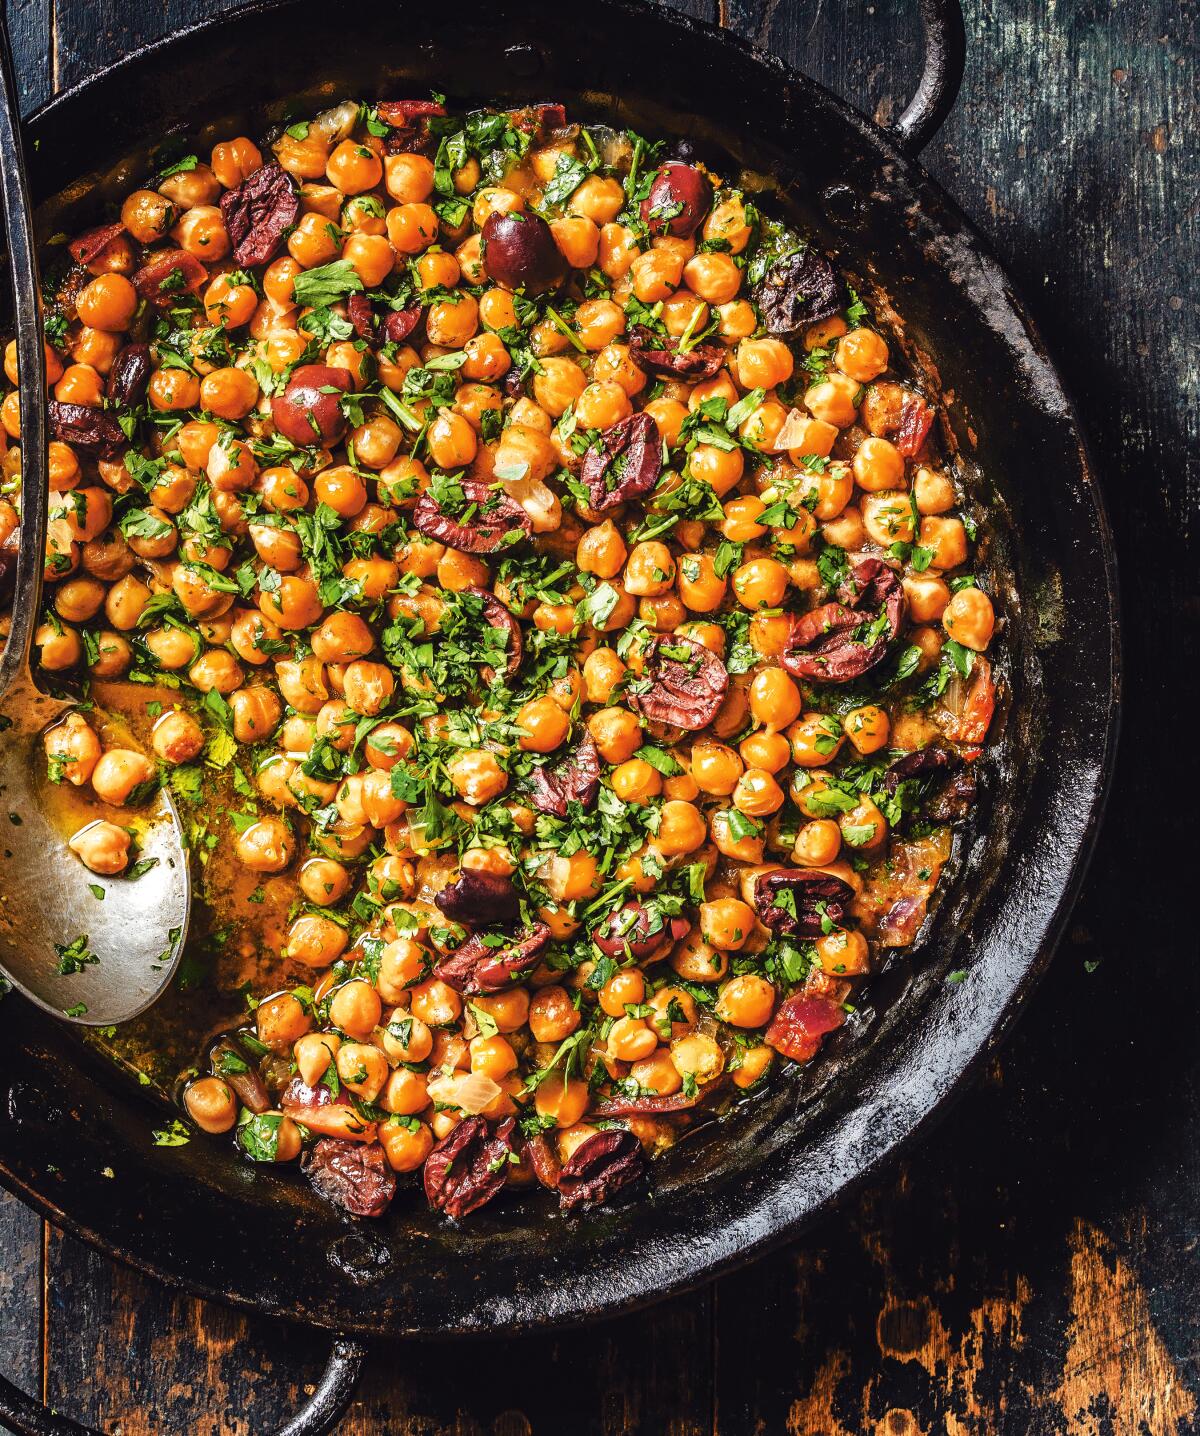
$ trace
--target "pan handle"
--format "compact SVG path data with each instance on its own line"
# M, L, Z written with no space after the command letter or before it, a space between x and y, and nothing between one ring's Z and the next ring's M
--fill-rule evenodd
M277 1436L326 1436L338 1425L350 1403L368 1349L353 1337L335 1336L332 1350L324 1371L312 1395L306 1403L279 1432ZM105 1436L102 1432L61 1415L24 1393L0 1375L0 1420L18 1436Z
M965 64L965 32L960 0L919 0L924 42L925 59L923 72L917 90L901 115L889 128L890 135L907 155L914 158L933 137L953 107L962 81Z

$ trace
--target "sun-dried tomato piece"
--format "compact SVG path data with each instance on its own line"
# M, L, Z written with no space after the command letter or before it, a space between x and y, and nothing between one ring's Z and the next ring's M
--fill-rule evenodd
M641 1143L633 1133L624 1129L611 1129L598 1132L581 1143L562 1166L558 1186L561 1205L565 1211L610 1201L618 1193L639 1180L644 1174L646 1165Z
M847 906L855 894L850 885L833 875L815 869L783 868L759 875L754 888L754 905L757 916L764 926L784 935L815 937L844 921Z
M263 166L221 197L220 207L233 247L233 256L236 264L244 268L266 264L273 259L287 231L296 224L300 211L299 197L290 177L276 161Z
M113 411L54 400L50 400L48 406L49 427L52 438L68 444L79 454L100 459L113 459L129 447L129 440L123 432Z
M510 1117L493 1129L482 1116L471 1116L466 1118L430 1152L424 1166L424 1187L430 1206L456 1219L462 1218L492 1199L506 1183L512 1166L510 1159L515 1150L515 1121Z
M996 698L996 689L990 662L981 655L975 654L966 694L961 709L942 724L942 731L951 741L976 748L983 743L993 718ZM968 751L964 756L971 757L976 755Z
M729 351L721 344L701 342L686 350L680 350L678 337L667 335L658 335L647 327L639 325L634 327L629 336L629 347L633 358L641 366L659 373L696 382L712 378L724 364Z
M640 411L601 432L599 447L589 447L583 458L580 478L589 491L591 507L596 510L606 509L649 492L657 483L662 467L662 442L653 417Z
M126 346L117 357L110 371L106 386L106 395L128 409L135 407L144 396L153 367L150 345L142 343L134 343Z
M629 694L629 705L652 721L666 723L688 731L699 731L713 720L723 701L728 687L729 675L721 659L702 645L689 638L671 635L652 639L646 650L643 676Z
M687 238L694 234L711 208L713 196L712 183L697 167L680 161L668 161L660 166L653 179L648 195L641 203L640 216L652 234Z
M507 608L495 595L486 589L472 586L463 591L479 599L482 606L482 617L489 626L506 634L507 655L504 666L505 676L511 679L519 669L523 654L523 644L520 625ZM480 671L488 684L495 681L496 671L491 664L483 664Z
M691 924L684 916L665 917L653 905L634 899L606 916L591 934L592 940L603 953L611 957L623 957L627 951L637 961L643 961L663 947L664 943L682 940L690 932Z
M356 1216L377 1218L388 1209L396 1189L396 1175L388 1165L380 1146L323 1137L304 1158L303 1169L318 1194Z
M934 411L921 395L909 392L905 396L894 441L897 448L905 458L914 458L924 446L935 417Z
M460 551L474 554L495 552L512 544L511 535L518 529L525 535L532 533L532 522L522 506L505 493L477 480L463 480L461 486L469 508L463 519L456 519L447 514L427 492L420 497L413 511L413 521L416 528L425 535Z
M441 958L435 965L436 976L467 996L494 993L516 984L528 971L537 966L550 940L550 931L546 923L537 922L512 937L489 934L475 934L454 952Z
M134 275L132 282L140 297L159 307L168 307L186 293L197 293L207 280L207 271L200 261L183 249L173 248L151 252L145 263Z
M534 768L530 774L532 806L539 811L563 818L567 816L569 803L576 800L586 809L595 801L598 789L600 772L600 760L592 737L586 733L577 747L564 759L552 765L541 765Z
M768 333L780 337L800 337L810 325L837 314L845 305L846 299L842 284L828 259L810 245L775 262L751 292L751 296L761 315Z
M347 420L340 406L341 395L350 391L353 380L349 370L340 367L312 364L295 368L285 390L272 398L272 416L276 429L293 443L302 446L320 445L327 447L337 443L347 430Z
M511 927L521 919L519 897L509 877L464 867L455 882L435 895L434 902L441 912L451 921L470 928L480 928L494 926Z
M125 232L123 224L118 222L97 226L87 230L70 242L68 249L74 259L81 265L89 265L100 257L113 241Z
M566 108L560 103L554 102L540 102L533 105L521 108L512 112L512 123L514 127L543 139L554 131L564 129L567 124Z
M781 658L782 666L796 677L830 683L844 683L859 677L882 660L903 622L907 603L901 583L891 568L880 560L866 557L855 564L848 578L838 587L838 602L827 603L795 619Z
M445 106L439 102L430 100L397 100L380 102L376 107L379 118L390 126L400 128L410 125L416 120L432 117L441 117L446 115Z
M798 993L784 1001L776 1012L765 1034L765 1043L794 1061L804 1062L815 1056L821 1045L824 1036L843 1025L845 1017L842 1007L828 998Z

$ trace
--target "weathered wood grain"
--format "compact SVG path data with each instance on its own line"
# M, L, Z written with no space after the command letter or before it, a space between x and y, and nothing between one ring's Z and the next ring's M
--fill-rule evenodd
M1197 0L967 0L970 58L961 101L925 160L994 243L1040 319L1052 353L1071 378L1109 503L1121 556L1129 649L1123 751L1105 832L1070 937L1003 1057L927 1142L803 1241L694 1297L587 1332L480 1347L387 1347L375 1361L344 1430L354 1436L701 1436L968 1436L1185 1436L1200 1431L1200 1072L1194 1040L1200 989L1193 922L1168 882L1191 836L1188 701L1197 665L1198 325L1194 273L1198 236ZM49 1391L62 1408L133 1436L265 1432L286 1418L324 1361L323 1339L169 1294L62 1237L49 1240L45 1316ZM921 63L913 0L673 0L776 50L885 123L903 108ZM8 0L27 105L180 23L228 8L236 0L59 0L52 44L50 0ZM0 1360L32 1391L41 1381L39 1225L10 1202L0 1202Z

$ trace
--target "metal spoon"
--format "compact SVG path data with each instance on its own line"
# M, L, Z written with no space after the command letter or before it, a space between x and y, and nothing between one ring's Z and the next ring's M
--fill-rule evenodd
M70 833L52 815L57 795L50 785L42 734L71 710L72 704L41 694L31 677L30 656L40 605L47 522L46 379L30 206L17 125L18 110L8 34L0 23L0 194L12 271L19 365L22 468L22 515L10 633L0 664L0 969L25 996L53 1014L88 1025L117 1024L145 1010L169 983L183 948L190 907L189 866L178 814L165 790L150 808L114 810L94 800L94 816L137 828L137 859L157 859L140 877L102 877L90 872L66 844Z

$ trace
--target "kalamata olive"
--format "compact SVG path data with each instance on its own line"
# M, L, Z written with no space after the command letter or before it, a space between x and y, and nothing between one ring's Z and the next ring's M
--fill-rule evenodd
M579 476L588 489L592 508L602 510L650 492L659 480L662 464L662 440L651 415L639 411L606 429L585 453Z
M347 369L322 365L304 365L296 369L282 394L277 394L272 400L272 414L276 429L291 442L301 446L321 445L326 447L336 443L345 433L347 422L340 406L340 395L351 390L352 376Z
M430 1152L424 1167L424 1186L429 1205L456 1219L467 1215L493 1198L506 1183L511 1167L509 1157L515 1150L515 1120L510 1117L492 1129L482 1116L468 1116Z
M758 875L753 894L754 907L760 922L773 931L790 936L816 937L842 923L854 892L850 885L833 875L817 869L782 868Z
M606 956L623 959L627 951L636 961L643 961L662 948L664 943L679 941L688 934L691 925L687 919L678 915L669 917L660 912L654 903L632 900L606 917L592 933L592 941Z
M564 759L552 765L541 765L534 768L530 776L532 805L540 811L562 818L567 816L569 802L576 801L586 808L595 801L600 775L600 761L598 752L590 735L586 734L575 749Z
M107 395L123 407L134 408L144 396L153 367L149 345L141 343L127 345L121 352L114 363L108 377L106 388Z
M562 1165L558 1183L561 1207L566 1210L603 1203L641 1178L645 1171L646 1163L641 1143L632 1131L615 1128L595 1133L580 1144Z
M838 313L847 303L844 288L828 259L810 245L777 259L750 295L761 314L768 333L780 337L799 337L810 325Z
M641 204L641 217L653 235L670 235L686 238L694 234L710 210L713 196L712 184L701 171L689 164L669 160L658 169L647 197Z
M630 332L629 343L630 351L637 363L658 373L696 382L712 378L723 367L729 351L720 343L700 343L681 351L679 338L665 334L657 334L646 326L638 325Z
M544 1133L538 1133L528 1139L525 1146L525 1152L536 1177L541 1185L551 1190L557 1190L562 1164L554 1147Z
M838 601L827 603L794 620L781 660L786 671L800 678L838 684L856 679L882 660L902 624L908 603L899 580L891 568L880 559L866 558L855 564L849 576L838 586Z
M498 946L494 935L474 934L454 952L441 958L435 965L435 975L455 989L468 995L495 993L515 984L530 970L538 964L551 936L547 924L536 922Z
M525 509L506 493L480 480L464 479L461 484L466 506L465 522L446 512L429 493L422 493L413 511L413 525L426 536L463 552L474 553L491 553L509 546L514 530L528 535L532 530L532 522Z
M304 1160L303 1169L317 1193L356 1216L377 1217L386 1211L396 1191L396 1175L387 1165L381 1146L326 1137L320 1139Z
M299 213L299 198L291 179L278 163L272 162L261 167L240 184L221 196L220 207L232 245L235 263L245 268L268 263L274 256L287 230L296 223Z
M509 876L465 868L460 871L456 881L435 895L435 904L450 921L472 928L516 925L521 915L519 898Z
M646 649L643 676L629 686L629 705L652 721L667 723L688 731L697 731L707 726L714 718L724 699L729 680L728 671L719 657L692 639L672 635L652 640Z
M483 619L488 626L504 634L506 653L506 660L503 666L503 674L506 679L512 679L519 670L523 654L523 643L520 625L503 603L491 591L478 587L472 586L463 591L478 600L481 606ZM480 665L480 670L486 682L491 683L496 680L497 670L492 664L485 663Z
M535 214L493 212L486 220L482 230L482 256L485 269L493 282L511 290L523 288L530 292L541 292L555 286L565 274L566 263L547 223Z

